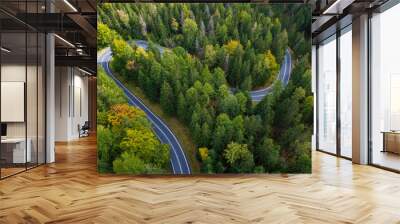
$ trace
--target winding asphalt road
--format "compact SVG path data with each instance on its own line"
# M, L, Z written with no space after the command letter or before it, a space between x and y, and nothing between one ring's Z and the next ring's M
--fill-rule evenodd
M289 81L291 73L292 65L291 55L289 49L287 49L285 53L284 59L278 75L277 80L280 80L283 86L287 85ZM273 87L274 83L269 86L265 88L257 90L251 91L250 90L250 95L253 101L257 102L262 100L265 96L269 94L273 91ZM142 48L146 50L148 49L148 42L144 40L136 40L135 43L137 46ZM157 45L156 46L159 50L161 54L165 51L165 48Z
M98 56L97 63L102 65L106 72L124 92L128 98L130 104L139 108L145 112L148 118L152 124L155 132L160 141L170 146L170 152L171 164L174 174L190 174L191 170L186 157L183 151L182 147L176 137L164 122L156 115L137 97L118 80L113 74L109 66L109 62L112 57L112 53L109 47L104 50L102 54Z
M106 48L102 54L98 56L98 63L102 65L106 72L124 92L128 98L130 104L139 108L145 112L148 118L153 125L153 128L160 141L170 146L171 160L171 164L174 174L190 174L191 172L187 159L179 142L176 137L164 122L147 107L145 106L143 102L121 83L113 74L109 66L109 62L113 56L110 48ZM277 80L280 80L285 87L288 84L291 73L291 64L292 64L290 51L287 48L285 55ZM272 85L263 89L251 91L250 94L253 101L261 101L264 97L272 92L274 83ZM135 43L146 50L148 49L148 45L147 41L141 40L136 40ZM158 46L157 47L162 54L165 50L165 48Z
M283 86L286 86L288 83L290 78L292 66L291 55L289 49L287 49L284 58L280 71L278 75L277 80L280 80ZM269 94L273 91L273 86L274 84L271 85L265 88L258 90L251 91L250 94L253 101L261 101L264 97L265 96Z

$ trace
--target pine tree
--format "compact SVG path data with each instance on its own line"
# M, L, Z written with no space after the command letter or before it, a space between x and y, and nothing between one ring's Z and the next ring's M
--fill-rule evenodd
M161 88L160 101L161 106L163 110L164 111L168 114L170 115L174 114L175 110L175 101L172 89L168 82L164 81Z

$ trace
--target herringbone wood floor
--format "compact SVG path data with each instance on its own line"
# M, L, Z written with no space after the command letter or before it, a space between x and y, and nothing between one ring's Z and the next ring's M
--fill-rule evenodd
M158 178L117 176L99 176L96 171L96 146L94 137L77 142L57 145L57 163L40 167L10 178L0 181L0 223L178 223L375 223L400 223L400 175L367 166L353 165L348 161L318 152L313 153L313 175L276 175L229 177L191 177L187 178L171 177Z

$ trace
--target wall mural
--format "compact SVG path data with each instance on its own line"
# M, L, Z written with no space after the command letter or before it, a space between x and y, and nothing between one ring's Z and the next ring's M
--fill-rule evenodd
M311 173L311 139L313 119L313 99L311 89L311 9L306 4L278 5L241 3L196 3L178 4L150 3L143 4L127 3L106 3L98 5L98 133L98 169L100 173L133 174L186 174L253 173Z

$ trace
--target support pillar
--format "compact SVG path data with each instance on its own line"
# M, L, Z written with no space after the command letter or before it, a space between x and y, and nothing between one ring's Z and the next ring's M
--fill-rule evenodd
M361 164L368 164L368 88L368 30L369 32L368 23L368 15L366 14L353 19L352 28L352 74L352 93L353 97L352 102L352 159L354 163Z

